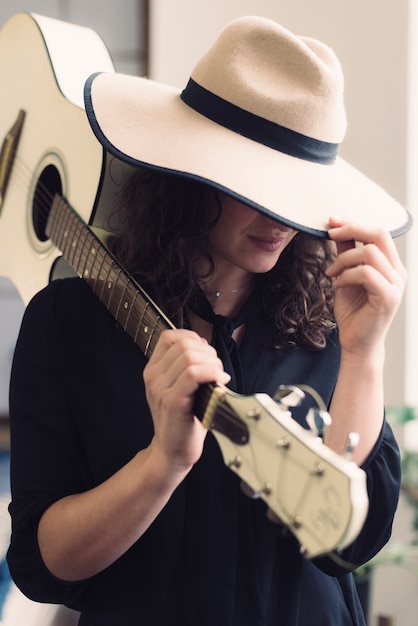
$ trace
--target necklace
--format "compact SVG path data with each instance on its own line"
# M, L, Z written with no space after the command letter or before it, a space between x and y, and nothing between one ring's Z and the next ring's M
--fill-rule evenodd
M218 298L223 295L226 295L235 293L245 289L246 288L252 283L250 282L249 282L244 285L240 287L231 290L219 291L221 290L207 291L206 294L212 296L216 298Z

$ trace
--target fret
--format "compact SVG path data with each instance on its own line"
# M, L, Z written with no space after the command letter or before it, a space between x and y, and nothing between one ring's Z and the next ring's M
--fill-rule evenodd
M64 251L67 242L68 234L68 223L70 219L71 215L67 210L62 216L61 223L58 219L58 215L53 224L53 234L50 235L51 239L55 242L65 257ZM48 223L49 225L51 218L54 216L52 208L51 213Z
M143 311L139 322L137 325L136 331L134 336L133 337L134 342L141 347L142 347L142 342L138 341L138 336L141 329L141 325L144 318L146 312L149 306L149 302L145 302L145 306ZM142 330L143 334L147 333L148 326L145 324L144 328ZM141 338L143 338L143 335L140 335Z
M89 248L86 250L84 262L82 269L80 265L80 276L86 280L89 280L91 275L93 266L96 256L95 251L96 253L95 239L88 230L88 233L86 239L87 246L83 246L83 252L87 247ZM89 265L92 259L92 266Z
M152 327L150 332L149 332L147 341L144 350L144 355L148 357L148 351L151 345L152 340L157 327L158 323L160 319L159 316L157 316L154 323L153 327ZM158 335L157 338L158 340ZM155 343L154 346L155 348Z
M72 264L76 272L81 276L80 268L82 264L83 256L82 258L83 251L85 244L89 231L79 223L77 222L75 232L77 236L77 244L74 251L74 255L73 259Z
M119 313L121 301L126 290L127 283L129 282L129 278L123 272L122 268L119 267L117 271L115 267L113 272L116 272L116 277L113 281L112 293L109 299L108 306L108 310L110 310L117 321L120 323L119 317L118 313Z
M100 262L97 274L94 277L94 284L92 285L91 286L95 294L98 295L98 287L103 266L104 262L106 258L106 254L103 248L102 247L98 247L96 252L95 257L100 260ZM95 263L93 263L92 269L94 269L94 267Z
M62 250L64 256L71 265L70 253L72 244L72 233L73 221L71 212L67 211L67 218L65 221L65 225L64 234L65 238L64 243Z
M64 252L66 252L66 257L72 268L76 270L78 269L74 265L74 258L77 247L78 240L76 234L78 224L74 216L70 214L69 226L68 237L68 249Z
M58 246L57 242L59 238L57 234L58 226L59 226L58 221L58 219L52 219L54 216L53 208L51 208L50 214L47 222L46 229L46 233L51 240L60 248L62 246Z
M124 275L122 273L122 279L125 283L121 291L119 299L117 308L115 314L115 318L123 328L125 323L124 321L123 314L127 312L127 308L129 308L129 304L126 301L125 295L130 283L129 279ZM121 305L123 301L124 306Z
M128 332L133 338L133 335L131 331L130 333L128 327L131 317L131 313L134 309L135 311L136 301L139 294L139 290L135 289L134 295L130 303L127 300L126 304L127 305L123 307L127 310L127 316L125 322L123 326L124 330Z
M114 297L114 291L118 282L122 270L115 262L111 262L105 291L106 299L107 300L103 299L103 303L104 303L107 309L113 312L112 306L112 302Z
M147 347L147 351L146 355L152 354L155 348L160 336L163 331L167 329L167 327L162 321L160 317L158 317L148 344Z
M77 220L75 220L75 227L74 236L75 240L73 243L73 254L72 265L75 269L80 276L80 269L82 262L82 255L83 249L87 235L89 231L84 224Z
M105 270L105 274L103 279L101 282L101 287L100 294L97 294L101 302L103 302L104 301L103 294L104 293L108 283L110 273L112 268L112 264L108 256L108 255L105 254L103 261L104 261L101 268Z

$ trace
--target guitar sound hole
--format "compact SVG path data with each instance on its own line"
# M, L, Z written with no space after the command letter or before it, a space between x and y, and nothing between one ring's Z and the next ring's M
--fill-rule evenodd
M34 231L38 239L43 242L48 239L45 230L50 211L55 194L62 195L62 184L60 175L57 169L54 165L48 165L43 171L37 183L34 194L32 215Z

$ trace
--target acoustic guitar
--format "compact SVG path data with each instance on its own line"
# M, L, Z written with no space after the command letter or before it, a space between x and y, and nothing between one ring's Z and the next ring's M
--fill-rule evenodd
M3 87L0 96L0 136L3 140L0 156L0 274L11 278L25 302L55 277L57 261L62 258L86 282L103 304L146 356L150 356L162 331L174 327L164 313L114 258L102 240L103 216L111 205L119 183L125 176L124 166L106 156L90 129L82 102L83 84L88 75L97 71L113 71L112 63L101 40L90 30L32 14L16 14L0 32L0 71ZM238 394L215 382L200 387L196 395L195 413L218 442L226 465L240 477L254 495L260 496L297 538L307 558L331 553L350 544L361 531L368 509L365 472L348 458L337 454L325 445L315 429L315 422L329 417L319 398L317 409L312 409L307 421L313 424L311 430L303 429L292 417L291 410L306 390L300 387L280 389L276 398L260 393L248 397Z

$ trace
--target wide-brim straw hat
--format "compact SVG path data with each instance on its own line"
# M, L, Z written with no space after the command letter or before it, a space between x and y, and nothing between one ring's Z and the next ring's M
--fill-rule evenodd
M336 55L329 47L314 39L295 35L273 21L257 17L243 17L229 23L193 70L184 91L149 79L115 73L103 73L90 77L85 88L86 112L95 135L109 153L134 166L149 166L203 181L289 226L319 236L327 236L329 216L335 216L364 225L381 226L396 236L406 232L412 224L410 213L378 185L337 155L337 150L346 132L346 117L343 98L344 86L342 69Z

